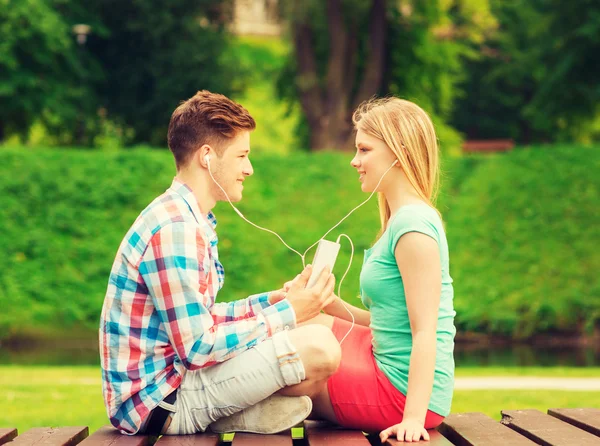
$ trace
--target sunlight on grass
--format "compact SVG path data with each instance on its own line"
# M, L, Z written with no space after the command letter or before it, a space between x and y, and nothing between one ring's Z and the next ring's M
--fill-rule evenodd
M513 376L517 377L522 376L532 376L547 377L566 378L564 377L596 378L600 377L600 367L587 367L583 368L561 367L464 367L456 369L455 377L503 376Z
M301 112L298 107L293 107L288 114L288 106L277 97L276 84L278 74L290 49L282 39L269 37L239 37L234 40L235 57L242 70L247 72L249 80L242 94L234 95L233 99L242 104L254 118L257 124L257 129L251 134L251 146L255 153L267 153L286 154L300 146L296 133L296 129L300 120Z
M108 423L101 391L100 370L96 367L40 367L0 366L0 405L11 409L0 412L0 427L17 427L21 433L32 427L53 426L89 426L91 432ZM509 390L469 391L455 391L452 412L482 412L496 419L500 419L500 410L533 408L545 412L548 408L563 407L600 407L600 392L541 391L513 391ZM525 376L539 375L560 377L569 376L589 377L598 375L598 369L582 369L562 368L533 368L529 369L485 368L462 369L457 372L458 376L512 375L518 370L520 375Z
M501 419L500 410L536 409L544 413L551 408L574 408L595 407L600 408L600 392L580 392L548 390L531 391L515 390L488 390L466 391L454 391L452 407L452 413L475 412L481 412L497 420Z

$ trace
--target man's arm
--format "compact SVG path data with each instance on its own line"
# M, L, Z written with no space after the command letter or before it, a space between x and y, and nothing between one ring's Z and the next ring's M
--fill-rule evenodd
M203 264L208 255L207 243L199 229L182 222L174 222L160 229L152 238L139 264L139 269L172 346L186 368L195 369L227 360L246 350L287 326L291 328L295 327L295 314L288 300L283 300L248 318L226 322L216 323L210 311L214 299L210 296L209 273Z
M216 303L210 310L214 320L217 324L236 320L254 317L265 309L271 305L269 298L269 292L253 295L243 299L231 302L224 302Z

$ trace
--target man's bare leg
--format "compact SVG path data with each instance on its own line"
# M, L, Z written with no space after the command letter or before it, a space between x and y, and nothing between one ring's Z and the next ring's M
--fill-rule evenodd
M282 389L279 393L283 395L309 395L313 402L313 409L309 418L329 421L338 424L330 399L327 386L327 379L336 371L341 359L341 350L337 340L331 331L333 325L334 317L324 314L320 314L314 318L299 324L299 328L290 332L290 339L298 351L307 371L307 379L300 384ZM335 370L329 369L329 373L323 373L327 370L315 371L314 367L319 368L319 359L310 353L311 348L306 344L310 344L316 340L318 344L329 350L334 361L331 365L335 365ZM327 331L322 331L318 326L327 327ZM304 327L304 331L298 331ZM324 334L324 338L319 337Z
M331 329L324 325L320 324L304 324L289 332L289 337L291 342L296 348L305 369L306 379L299 384L283 388L278 392L282 395L291 396L298 396L305 395L312 396L322 391L329 377L334 374L338 367L341 359L341 348Z

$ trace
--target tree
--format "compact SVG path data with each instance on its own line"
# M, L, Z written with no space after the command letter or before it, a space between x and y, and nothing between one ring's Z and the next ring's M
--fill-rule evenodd
M92 91L77 81L86 71L84 60L77 55L75 43L70 24L66 18L57 8L64 2L56 0L0 0L0 141L10 134L15 133L25 136L33 122L39 119L50 130L59 134L71 133L77 124L84 98L90 97Z
M560 129L563 139L579 139L587 124L598 118L600 111L600 65L597 58L600 53L600 3L592 0L547 0L544 4L546 11L551 11L548 28L542 40L543 48L541 66L547 68L540 76L540 84L530 104L524 111L525 115L531 118L534 126L550 132Z
M225 66L222 57L228 41L224 25L228 19L226 7L229 3L216 0L171 0L167 2L156 0L98 0L89 11L102 23L104 32L90 36L89 49L104 68L106 78L99 90L108 115L122 125L134 129L133 142L148 142L158 145L164 145L166 141L166 131L171 113L179 102L193 96L200 88L226 94L230 93L234 71Z
M600 5L594 1L536 0L525 2L514 0L492 0L492 9L500 25L497 33L476 49L480 56L468 63L464 88L466 93L459 101L452 119L453 124L472 138L487 138L510 137L522 143L541 141L586 139L586 128L597 118L599 111L600 90L597 80L600 75L600 67L596 61L596 55L600 53Z
M485 1L442 2L437 0L419 1L402 1L391 4L383 0L329 0L325 1L310 0L304 2L282 1L283 14L290 24L290 35L295 52L281 76L279 84L282 97L300 102L308 130L306 138L310 149L317 150L332 148L345 149L353 147L350 115L360 102L374 95L391 92L406 97L424 97L417 89L427 84L429 93L437 95L437 100L427 99L424 107L433 114L447 114L452 105L452 100L455 71L460 72L461 58L467 55L467 46L463 43L482 35L484 29L495 26ZM454 70L451 76L444 76L444 65ZM443 59L435 53L436 48L446 49Z

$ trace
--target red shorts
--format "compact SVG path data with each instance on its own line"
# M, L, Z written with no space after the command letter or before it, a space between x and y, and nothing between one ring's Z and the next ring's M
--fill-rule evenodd
M372 350L372 335L369 327L355 325L342 344L342 358L340 366L336 373L328 380L328 390L330 398L338 423L347 428L359 429L366 432L378 432L401 422L403 418L403 413L406 399L405 395L395 388L377 365ZM335 317L332 330L339 342L347 334L352 323ZM443 421L444 417L428 410L425 422L425 428L429 429L437 427Z

